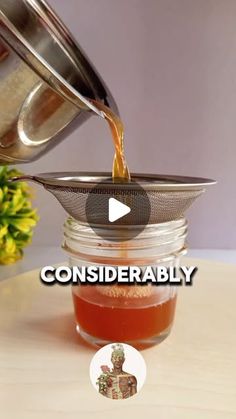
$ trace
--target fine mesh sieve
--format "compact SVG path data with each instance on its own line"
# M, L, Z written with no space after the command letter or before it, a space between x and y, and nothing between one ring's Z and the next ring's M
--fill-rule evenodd
M131 174L132 181L127 183L117 181L114 183L111 178L109 173L67 172L58 172L54 173L46 173L33 176L25 175L11 179L14 181L33 181L42 185L57 198L59 202L68 214L78 221L87 223L86 204L89 194L95 194L96 211L96 223L101 224L109 224L105 202L107 203L108 197L112 197L123 202L129 203L131 199L135 197L134 203L138 202L139 210L133 213L141 215L144 210L148 198L150 206L150 214L148 223L153 224L171 221L180 218L196 199L199 196L204 192L206 187L216 183L214 180L201 178L163 175L141 174ZM143 222L138 219L138 217L123 217L121 224L128 224L137 225Z

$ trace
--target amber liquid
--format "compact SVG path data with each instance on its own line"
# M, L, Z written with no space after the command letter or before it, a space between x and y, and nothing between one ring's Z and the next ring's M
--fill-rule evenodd
M172 298L168 298L169 293L167 289L157 295L156 294L146 297L135 298L117 297L110 297L98 291L100 286L79 286L72 289L75 314L77 323L82 331L93 337L108 341L135 342L154 339L170 328L174 317L176 301L176 294Z
M111 132L115 149L112 172L112 177L114 181L118 180L129 181L130 179L130 175L128 165L127 165L124 153L124 127L122 122L120 118L115 114L110 109L100 102L95 101L91 101L96 105L97 108L103 112L105 118L109 125Z
M80 330L84 332L91 337L107 341L134 342L138 342L157 337L170 328L173 321L176 302L176 296L163 298L163 292L159 294L155 292L148 296L143 296L140 288L140 295L132 298L128 297L126 293L121 297L113 296L106 294L107 287L103 286L103 292L99 286L88 286L73 287L73 297L76 321L79 326ZM122 180L126 182L130 181L130 173L125 159L124 150L124 129L123 124L119 117L103 104L97 101L93 101L97 108L103 111L105 117L110 127L115 149L115 153L113 162L112 177L114 182ZM127 242L121 243L120 259L127 259ZM164 292L168 294L167 287ZM128 285L127 292L131 289Z

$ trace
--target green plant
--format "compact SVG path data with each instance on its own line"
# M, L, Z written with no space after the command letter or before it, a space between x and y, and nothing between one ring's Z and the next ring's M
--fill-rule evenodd
M37 210L32 208L30 189L26 182L9 182L9 179L22 173L17 170L8 168L7 166L0 166L0 264L8 264L13 263L22 257L23 253L23 248L30 243L33 232L32 230L38 220Z

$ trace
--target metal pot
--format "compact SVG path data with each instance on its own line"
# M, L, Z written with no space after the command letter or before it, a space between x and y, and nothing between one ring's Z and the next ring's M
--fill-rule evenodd
M117 107L107 87L71 34L44 0L0 0L0 148L0 164L13 163L23 163L34 160L43 154L83 123L89 116L95 113L103 118L103 113L96 108L88 99L98 99L118 113Z

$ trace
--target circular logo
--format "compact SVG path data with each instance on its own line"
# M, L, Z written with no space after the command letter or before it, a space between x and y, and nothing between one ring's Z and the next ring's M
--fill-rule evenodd
M118 400L126 399L136 394L141 390L146 378L146 364L140 352L130 345L123 343L113 343L105 346L96 352L90 364L90 377L93 387L102 395L108 398Z
M97 184L89 193L86 203L86 215L87 221L96 234L107 240L116 241L126 241L131 239L140 234L148 223L151 209L149 200L146 191L136 182L133 181L125 183L120 179L113 180L109 178Z

